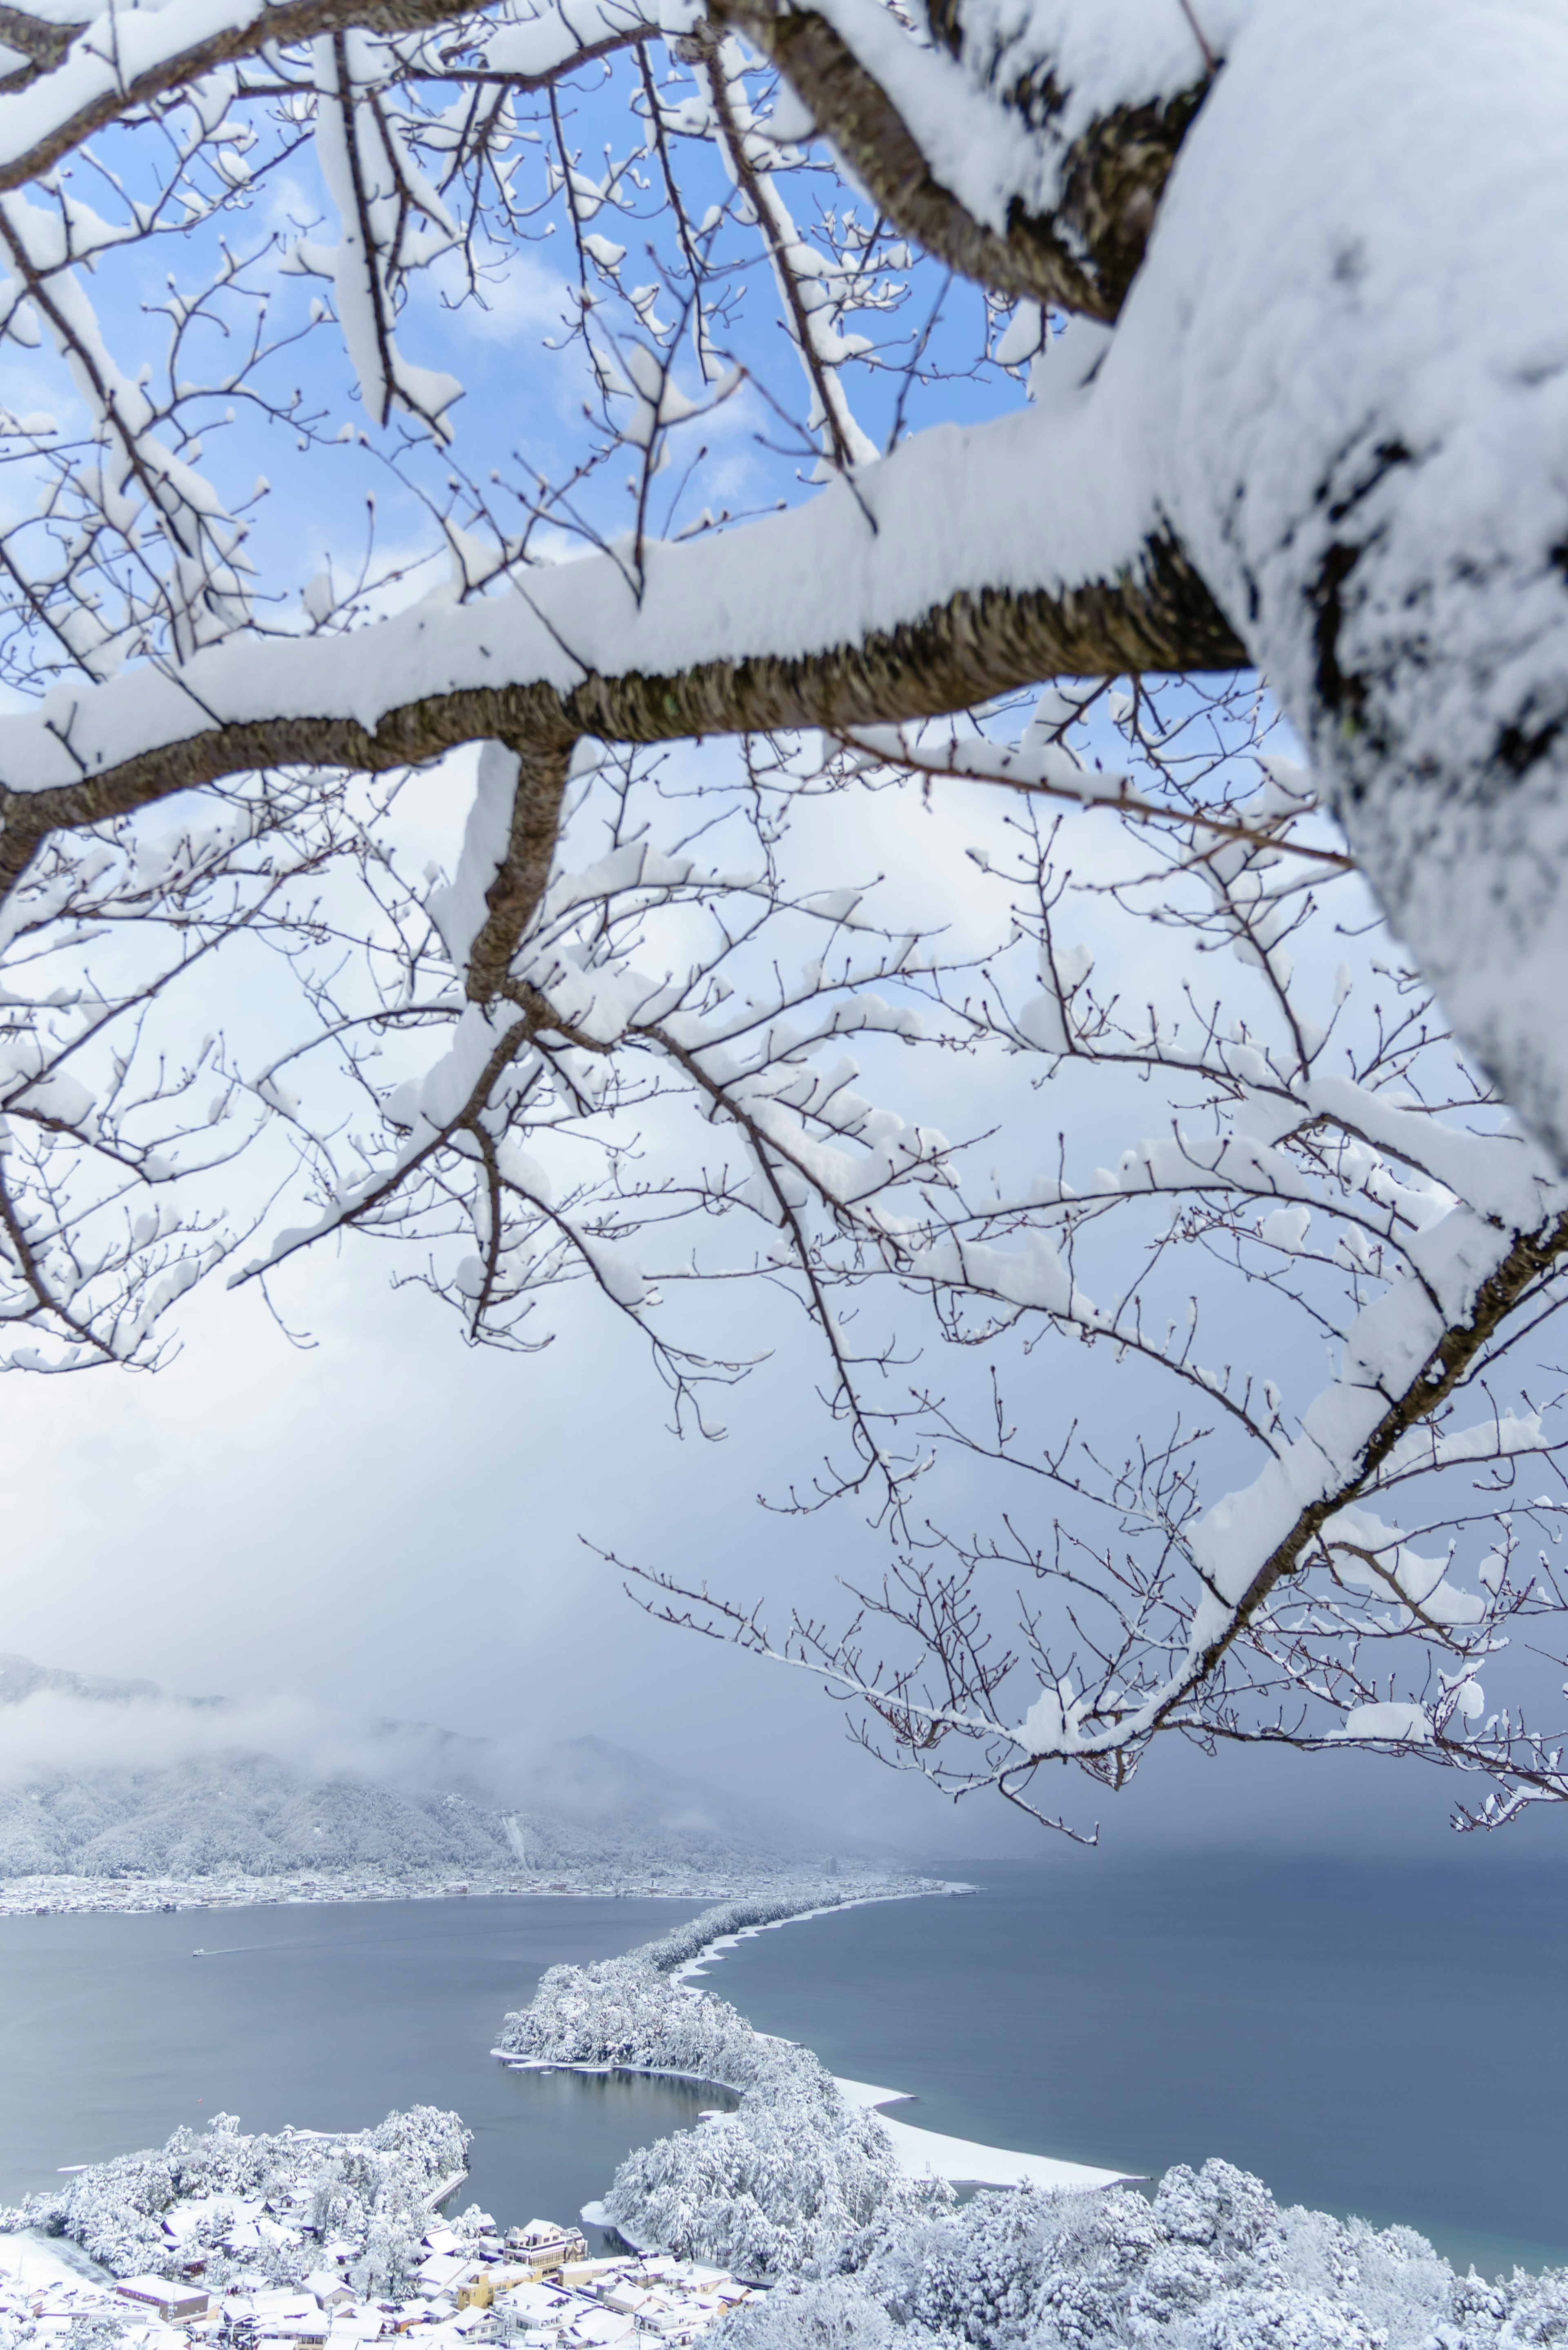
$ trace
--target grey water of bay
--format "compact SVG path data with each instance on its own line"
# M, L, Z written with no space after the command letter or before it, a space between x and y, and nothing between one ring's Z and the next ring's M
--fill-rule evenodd
M171 2131L227 2109L248 2129L359 2129L420 2102L458 2111L473 2133L469 2181L454 2202L478 2201L505 2226L540 2216L566 2220L605 2190L626 2153L693 2122L699 2110L733 2102L714 2090L643 2077L512 2073L491 2057L504 2012L526 2002L546 1966L610 1956L670 1929L704 1906L696 1900L522 1897L349 1904L296 1904L144 1914L29 1915L0 1918L0 2204L61 2185L60 2169L162 2143Z
M1217 2154L1261 2175L1280 2199L1418 2228L1449 2257L1489 2272L1568 2263L1568 2037L1563 2027L1568 1870L1203 1858L1116 1865L1096 1854L1074 1866L969 1865L974 1893L852 1907L746 1939L711 1965L707 1984L762 2028L809 2044L835 2072L917 2094L901 2116L955 2136L1143 2174ZM179 1912L0 1918L0 2202L56 2183L59 2168L149 2146L223 2107L250 2127L361 2128L416 2101L456 2109L474 2132L470 2196L506 2225L536 2215L565 2219L604 2190L623 2155L729 2101L711 2089L649 2078L509 2073L489 2055L503 2012L526 2002L545 1967L625 1950L698 1912L697 1901L518 1897Z
M1568 1870L1478 1861L1461 1866L1201 1857L1118 1865L1096 1853L1067 1866L970 1865L972 1895L859 1907L743 1941L708 1969L705 1981L759 2028L807 2043L835 2073L918 2094L892 2111L913 2124L994 2145L1153 2175L1217 2155L1261 2176L1280 2200L1418 2229L1449 2259L1490 2274L1568 2263Z

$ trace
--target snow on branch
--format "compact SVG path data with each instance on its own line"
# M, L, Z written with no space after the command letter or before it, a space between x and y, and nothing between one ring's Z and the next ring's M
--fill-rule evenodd
M956 985L934 974L929 991L959 1032L1040 1068L1040 1086L1097 1084L1107 1107L1130 1076L1168 1108L1115 1163L1069 1174L1071 1134L1060 1137L1061 1170L971 1182L963 1165L881 1244L895 1278L929 1297L946 1338L992 1360L990 1402L956 1402L929 1383L910 1390L903 1416L892 1563L879 1577L846 1576L854 1615L845 1627L794 1612L775 1638L763 1610L653 1566L630 1566L654 1612L820 1677L857 1712L864 1742L958 1794L991 1788L1053 1826L1083 1834L1033 1792L1044 1765L1070 1762L1114 1791L1166 1731L1215 1743L1366 1744L1493 1781L1495 1794L1459 1812L1464 1825L1568 1794L1556 1737L1530 1720L1531 1667L1508 1654L1515 1624L1557 1618L1563 1596L1546 1551L1526 1566L1513 1489L1532 1467L1549 1481L1527 1512L1555 1545L1568 1503L1562 1405L1539 1400L1539 1333L1568 1295L1568 1197L1554 1169L1457 1062L1409 975L1342 965L1325 992L1319 881L1294 863L1293 830L1311 845L1311 798L1293 782L1292 811L1258 829L1276 785L1228 800L1229 825L1153 841L1136 811L1122 873L1090 883L1075 878L1064 827L1024 810L1008 865L984 860L1012 909L1015 959L1033 945L1038 994L1023 995L1005 955ZM1150 905L1197 950L1176 990L1139 1010L1098 983L1098 962L1117 925L1148 920ZM992 1463L1001 1527L963 1541L912 1513L917 1482L954 1446ZM1071 1339L1142 1374L1143 1386L1054 1406L1033 1368L1023 1426L1009 1394L1051 1340ZM1130 699L1118 711L1124 739L1179 769L1181 732ZM1168 1439L1116 1431L1134 1393L1171 1419ZM1287 1406L1303 1358L1329 1344L1328 1384ZM1029 1492L1043 1484L1064 1513L1042 1541ZM1101 934L1096 953L1066 943L1072 909ZM1239 1359L1232 1292L1258 1337ZM819 1481L823 1499L860 1485L834 1471ZM1483 1694L1501 1676L1517 1693L1501 1709ZM1232 1491L1238 1443L1257 1465ZM1210 1324L1229 1331L1222 1358L1210 1352ZM1461 1544L1486 1555L1461 1578ZM1373 1504L1398 1492L1398 1523ZM1504 1401L1498 1380L1532 1381Z
M161 10L122 13L109 7L65 23L18 8L7 9L4 40L34 64L20 86L0 90L0 189L18 188L47 172L91 134L142 106L154 106L222 68L263 50L349 32L381 13L358 0L172 0ZM523 82L539 81L636 38L648 28L639 14L618 0L567 14L558 7L502 9L481 20L446 0L398 0L397 29L405 35L416 26L448 27L480 21L493 25L497 68Z
M1115 676L1130 668L1238 665L1241 650L1161 546L1137 503L1090 502L1071 486L1095 461L1092 403L1076 434L1033 414L911 442L853 486L830 483L807 507L709 541L647 547L641 592L612 556L597 556L527 574L511 593L459 608L437 601L345 636L267 646L232 642L167 671L151 665L67 698L44 714L0 716L5 829L79 822L255 766L286 764L383 770L478 739L592 735L629 743L795 725L853 725L898 703L909 717L967 706L1050 671ZM1004 643L971 644L973 616L983 608L1007 619Z
M1067 5L1004 11L980 0L948 0L929 12L925 38L878 0L826 0L811 8L774 5L774 0L723 0L716 14L741 26L780 67L815 123L897 224L962 274L989 286L1102 320L1116 318L1141 258L1156 204L1189 124L1214 77L1218 56L1247 16L1248 0L1210 0L1213 48L1172 8L1158 12L1131 0L1110 11Z
M739 1290L804 1309L822 1349L834 1450L777 1499L805 1512L855 1495L896 1546L833 1627L667 1591L670 1608L836 1679L900 1760L1023 1801L1047 1762L1119 1785L1156 1738L1362 1743L1494 1780L1492 1819L1563 1789L1514 1623L1553 1618L1559 1426L1549 1331L1563 1290L1557 985L1564 371L1542 345L1537 288L1563 276L1562 216L1539 203L1568 88L1562 29L1519 7L1487 78L1457 69L1491 20L1459 0L1402 44L1349 0L1323 20L1235 0L940 0L918 22L876 0L641 9L180 0L152 10L5 12L0 114L0 1362L59 1369L161 1359L178 1298L224 1267L284 1307L324 1237L400 1240L473 1343L545 1344L549 1294L576 1284L650 1353L680 1424L718 1438L712 1395L763 1362L773 1330L725 1322ZM955 1446L985 1456L998 1492L1050 1496L960 1541L917 1510ZM891 855L940 810L953 929ZM1454 1012L1468 1060L1355 879L1362 868ZM1280 740L1247 660L1265 663L1294 731ZM1033 1388L1022 1367L1066 1346L1075 1375ZM1454 157L1490 157L1485 201Z

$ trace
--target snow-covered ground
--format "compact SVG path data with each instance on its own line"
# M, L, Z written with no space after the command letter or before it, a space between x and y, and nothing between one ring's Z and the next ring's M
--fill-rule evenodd
M853 1898L897 1898L947 1889L940 1881L889 1870L845 1870L836 1877L787 1867L743 1869L669 1868L658 1874L564 1868L541 1875L518 1869L461 1877L422 1870L405 1873L353 1868L296 1876L225 1875L115 1878L49 1875L0 1880L0 1915L89 1911L123 1912L492 1896L540 1895L609 1898L661 1898L713 1902L774 1899L793 1903L833 1902L840 1889Z
M1135 2175L992 2146L926 2129L886 2113L885 2106L908 2100L914 2093L888 2089L836 2075L836 2085L848 2103L862 2110L876 2110L901 2168L909 2177L940 2178L957 2186L1031 2187L1051 2193L1085 2191L1130 2183Z
M0 2296L25 2296L78 2284L85 2281L102 2282L96 2265L72 2247L63 2251L57 2242L28 2231L0 2236Z
M462 2178L468 2137L455 2116L418 2108L354 2137L296 2131L248 2139L223 2116L202 2137L181 2131L161 2150L85 2170L57 2198L39 2197L5 2218L34 2229L0 2237L0 2346L60 2343L68 2350L200 2350L203 2344L275 2345L275 2350L355 2350L381 2335L417 2336L418 2350L462 2350L493 2342L595 2350L617 2343L690 2345L748 2296L748 2288L711 2265L631 2257L574 2261L541 2276L477 2207L450 2223L428 2219L431 2202ZM162 2284L173 2297L160 2308L151 2298Z

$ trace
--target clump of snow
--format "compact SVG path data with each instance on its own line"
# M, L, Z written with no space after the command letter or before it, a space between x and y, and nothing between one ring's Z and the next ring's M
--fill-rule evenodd
M951 63L944 49L919 46L877 0L819 0L821 12L891 98L939 182L957 195L974 218L1004 231L1012 204L1045 216L1059 203L1074 151L1097 126L1127 108L1162 108L1197 89L1251 14L1251 0L1201 0L1201 26L1173 0L1101 0L1088 9L1072 0L968 0L961 15L961 59Z

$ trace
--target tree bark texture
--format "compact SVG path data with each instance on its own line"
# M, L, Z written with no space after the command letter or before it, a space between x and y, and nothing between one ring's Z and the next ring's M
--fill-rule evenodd
M1179 549L1164 540L1148 546L1141 576L1061 593L960 595L912 625L803 659L759 658L707 664L670 675L587 676L569 692L538 683L469 689L391 708L373 729L349 719L296 716L208 728L55 789L0 792L0 881L11 886L47 832L96 823L175 793L265 767L312 765L378 773L431 759L468 741L499 739L547 774L580 736L647 743L746 731L855 725L940 715L1053 674L1116 675L1133 670L1233 669L1246 654ZM541 852L537 842L516 852L528 863Z
M1118 335L1169 358L1158 498L1188 557L1228 613L1297 726L1386 915L1438 993L1461 1038L1562 1166L1568 1166L1568 324L1541 309L1542 288L1568 282L1568 186L1559 128L1568 110L1568 16L1531 0L1323 0L1312 10L1262 6L1192 128Z

